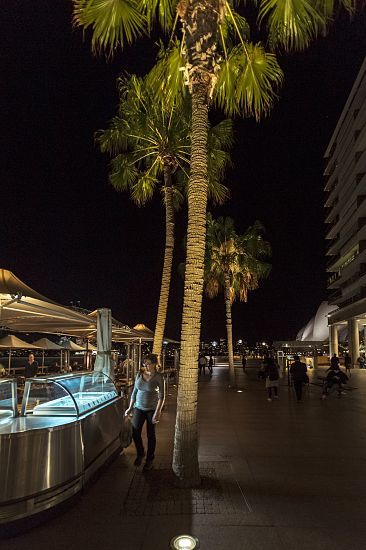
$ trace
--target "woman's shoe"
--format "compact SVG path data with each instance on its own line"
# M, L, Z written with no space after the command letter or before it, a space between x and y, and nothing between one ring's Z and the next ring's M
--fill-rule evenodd
M140 466L142 463L144 456L145 455L138 455L135 460L134 462L134 466Z
M153 461L146 460L145 465L144 463L143 471L148 471L152 469L153 467Z

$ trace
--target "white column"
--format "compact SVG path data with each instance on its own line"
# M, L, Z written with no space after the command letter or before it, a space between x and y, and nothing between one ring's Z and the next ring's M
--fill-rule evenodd
M329 327L329 353L330 359L335 353L338 357L338 350L339 352L338 343L338 326L334 324Z
M352 361L352 365L354 368L358 366L357 360L359 356L359 330L358 321L355 319L350 319L348 322L348 335L349 349Z

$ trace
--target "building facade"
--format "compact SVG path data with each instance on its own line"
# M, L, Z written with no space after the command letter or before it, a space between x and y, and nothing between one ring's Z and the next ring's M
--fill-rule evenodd
M360 335L364 339L366 323L366 58L365 58L331 139L325 154L325 191L327 255L328 289L328 300L335 310L328 315L330 353L338 353L338 334L341 326L347 325L348 333L348 345L354 366L360 354Z

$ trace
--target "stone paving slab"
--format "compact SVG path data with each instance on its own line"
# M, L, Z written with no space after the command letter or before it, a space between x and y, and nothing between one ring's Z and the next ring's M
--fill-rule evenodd
M176 488L174 482L174 475L169 464L160 463L156 464L154 469L147 473L136 470L123 506L123 514L140 516L200 514L215 514L226 515L251 513L251 509L241 487L235 478L231 464L225 461L200 462L201 484L200 488L188 489Z

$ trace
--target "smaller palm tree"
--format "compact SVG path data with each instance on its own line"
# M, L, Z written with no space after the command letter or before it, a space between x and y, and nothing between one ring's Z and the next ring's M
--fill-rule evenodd
M163 99L157 100L149 85L149 75L143 79L132 75L118 78L120 98L119 113L111 122L108 128L97 133L97 140L102 150L112 156L109 179L117 191L129 191L134 202L139 206L145 205L152 197L156 190L160 190L163 195L166 217L166 239L163 272L153 347L153 352L160 356L162 347L167 312L174 247L174 211L183 201L187 186L190 159L191 135L189 98L179 98L179 102L168 105ZM230 160L228 149L232 142L232 121L224 120L210 130L209 147L210 162L209 167L209 195L215 204L222 204L228 195L227 189L221 182L224 171Z
M271 251L269 243L263 239L262 234L264 229L261 223L256 221L254 225L249 227L243 235L236 235L233 219L228 217L215 220L208 214L206 245L205 278L205 292L211 298L215 297L222 290L224 291L229 364L230 386L235 387L235 375L233 353L232 322L232 305L235 299L246 302L248 298L248 292L259 287L259 280L268 277L271 267L266 258L270 255Z

